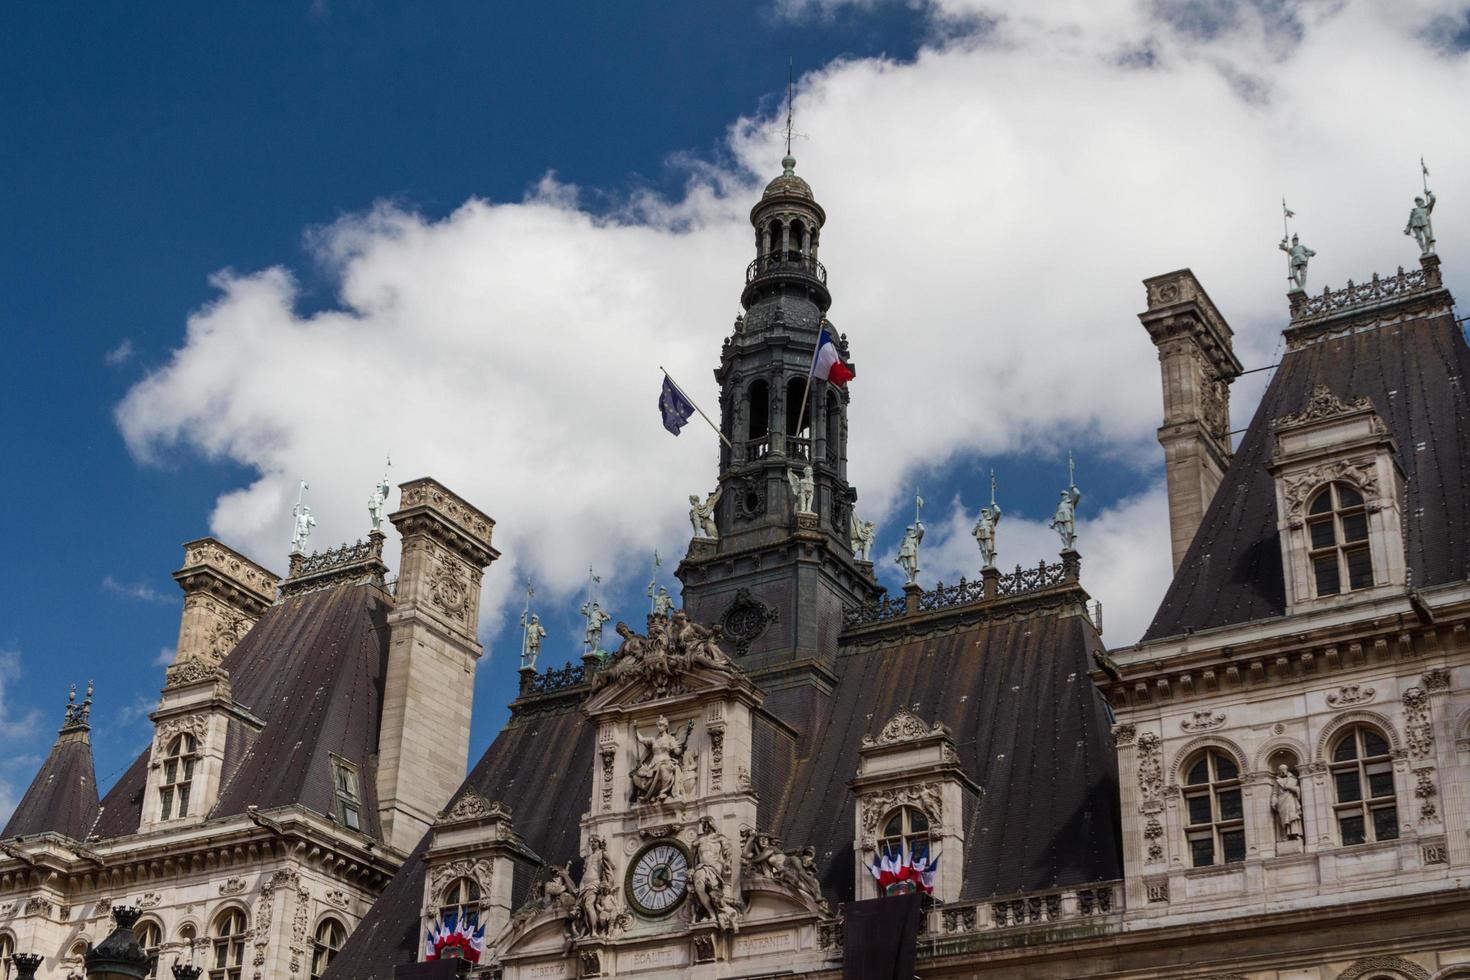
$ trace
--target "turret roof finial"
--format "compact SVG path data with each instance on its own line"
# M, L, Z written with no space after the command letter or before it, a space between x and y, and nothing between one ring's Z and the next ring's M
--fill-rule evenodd
M68 700L64 711L63 730L71 728L84 727L88 725L94 687L93 682L89 679L84 700L79 706L76 702L77 685L73 684L69 688Z
M788 97L785 144L786 154L782 161L783 175L788 176L793 176L796 162L792 152L793 127L794 117L793 111L794 103L794 59L788 58Z

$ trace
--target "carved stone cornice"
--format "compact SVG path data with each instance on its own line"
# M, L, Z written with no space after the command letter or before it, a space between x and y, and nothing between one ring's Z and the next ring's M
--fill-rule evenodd
M474 789L470 789L455 800L452 805L439 813L434 826L441 826L492 818L510 821L511 812L508 806L498 801L489 800Z
M373 531L366 542L359 540L354 544L347 544L308 556L297 553L290 555L289 577L281 586L282 598L345 584L368 583L383 589L387 568L382 559L382 553L385 537L380 531Z
M218 596L230 606L257 618L274 602L279 576L228 547L213 537L206 537L185 543L185 565L173 573L173 577L187 595L208 591Z
M404 537L421 533L433 538L479 568L484 568L500 556L492 544L494 521L432 478L423 478L400 485L400 509L388 517Z

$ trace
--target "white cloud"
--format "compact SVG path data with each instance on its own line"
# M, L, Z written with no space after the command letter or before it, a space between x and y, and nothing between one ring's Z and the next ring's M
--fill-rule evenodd
M1438 235L1451 279L1466 271L1470 175L1450 164L1470 154L1470 132L1453 125L1470 84L1470 58L1444 52L1434 24L1463 5L1136 3L1126 0L1049 4L949 0L931 5L937 38L911 62L841 60L801 80L795 110L809 141L798 165L831 216L823 240L838 329L849 333L861 374L853 386L851 465L868 517L891 508L912 469L964 456L1048 452L1075 441L1151 470L1159 464L1157 360L1137 319L1144 277L1189 264L1237 330L1237 349L1248 367L1268 363L1286 310L1277 200L1289 196L1303 239L1320 253L1310 270L1313 289L1413 261L1413 244L1399 234L1425 153L1439 181ZM489 627L527 573L551 596L576 592L589 562L608 570L631 554L682 551L686 495L713 483L714 441L694 428L676 443L658 426L653 406L662 362L707 409L716 402L710 371L734 313L751 236L744 214L781 154L767 119L741 119L731 126L731 170L700 164L677 201L639 195L612 217L588 214L572 189L549 177L523 202L470 201L439 221L384 206L314 233L310 243L340 284L338 309L302 315L292 274L282 268L217 276L218 300L190 316L187 338L170 363L133 388L117 415L132 451L147 460L183 446L255 467L260 479L219 498L211 528L271 567L283 565L296 480L310 478L320 543L357 538L365 531L364 500L389 449L399 478L431 473L495 516L504 559L486 580ZM1157 569L1169 557L1167 525L1154 490L1093 520L1085 574L1107 601L1111 642L1132 640L1161 594ZM1109 596L1134 562L1147 564L1135 598ZM1237 425L1252 408L1237 398Z
M10 699L12 685L23 675L19 651L13 650L0 650L0 738L19 741L32 737L37 733L41 713L35 708L23 709L18 714Z
M162 592L149 583L142 581L128 583L120 581L110 574L105 576L101 584L104 591L136 600L152 603L166 603L172 601L173 597Z
M130 339L124 338L118 345L107 352L104 356L104 361L108 366L117 367L127 363L133 356L135 352L134 346Z
M176 655L176 650L172 647L162 647L159 652L152 662L153 666L168 666L172 664Z

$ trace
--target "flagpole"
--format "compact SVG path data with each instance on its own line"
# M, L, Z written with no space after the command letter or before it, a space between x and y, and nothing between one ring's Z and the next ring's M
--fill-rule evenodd
M810 393L811 383L815 368L815 364L819 354L821 345L822 328L819 324L818 337L815 344L807 376L801 405L799 411L798 421L792 437L799 437L799 433L804 417ZM807 462L811 462L810 454Z
M682 389L667 371L660 364L659 369L674 387L690 404L710 426L727 446L733 450L733 446L729 439Z

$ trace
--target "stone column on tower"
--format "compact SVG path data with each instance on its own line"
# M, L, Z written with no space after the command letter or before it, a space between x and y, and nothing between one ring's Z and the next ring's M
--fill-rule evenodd
M1164 419L1157 436L1165 452L1173 566L1177 570L1232 457L1228 388L1243 368L1233 352L1232 331L1191 271L1185 269L1146 279L1148 310L1138 315L1158 351L1163 387Z
M390 636L379 744L377 799L383 832L392 845L407 852L417 843L463 780L466 770L475 667L482 650L476 632L483 571L499 556L491 544L494 521L431 478L401 484L400 509L389 517L403 538L394 608L388 618Z
M275 600L278 576L213 538L206 537L184 544L185 563L173 576L185 594L185 598L174 664L197 659L210 667L217 666Z

